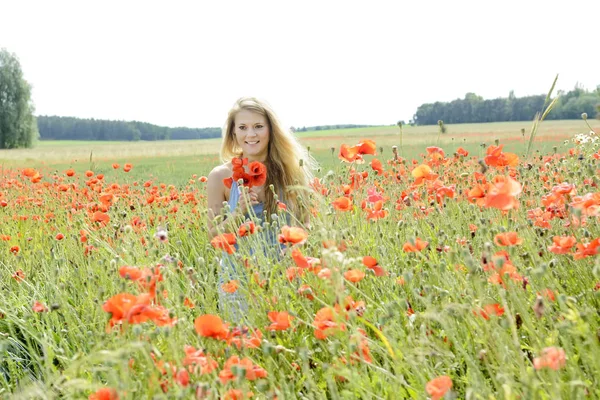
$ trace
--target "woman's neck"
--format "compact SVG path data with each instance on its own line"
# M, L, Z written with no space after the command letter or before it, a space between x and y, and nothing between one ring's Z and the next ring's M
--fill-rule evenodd
M257 161L262 163L264 164L267 158L266 155L250 156L246 156L243 154L239 157L242 158L247 158L249 163Z

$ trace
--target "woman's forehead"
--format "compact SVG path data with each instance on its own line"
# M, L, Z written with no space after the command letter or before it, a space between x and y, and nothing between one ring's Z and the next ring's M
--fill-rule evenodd
M234 119L236 125L245 124L266 123L266 117L259 113L253 111L242 109L236 114Z

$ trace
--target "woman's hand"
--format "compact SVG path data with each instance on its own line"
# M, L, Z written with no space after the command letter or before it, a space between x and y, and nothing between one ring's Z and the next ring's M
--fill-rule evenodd
M255 188L239 187L240 194L237 206L235 212L237 215L242 216L246 215L251 207L259 203L258 199L258 195Z

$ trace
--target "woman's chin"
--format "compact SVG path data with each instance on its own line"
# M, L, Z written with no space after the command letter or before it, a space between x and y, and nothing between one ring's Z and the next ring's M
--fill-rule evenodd
M245 156L247 156L258 157L263 155L266 156L266 150L262 148L251 148L245 147L243 150Z

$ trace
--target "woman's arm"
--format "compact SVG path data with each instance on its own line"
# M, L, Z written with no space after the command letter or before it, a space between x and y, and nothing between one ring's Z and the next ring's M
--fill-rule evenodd
M225 195L225 187L223 181L226 177L227 173L227 169L223 165L215 168L209 173L207 183L208 226L209 230L209 236L211 239L219 234L231 231L232 220L236 219L233 214L221 216L221 211L226 200ZM224 218L223 220L219 221L219 218Z
M225 194L225 187L223 180L231 175L231 171L226 166L220 166L213 169L208 176L207 187L208 219L209 236L212 238L222 233L235 232L244 221L244 216L249 208L248 203L252 205L258 204L258 200L256 192L251 188L247 196L240 196L236 208L230 213L221 216L222 204L226 201Z

